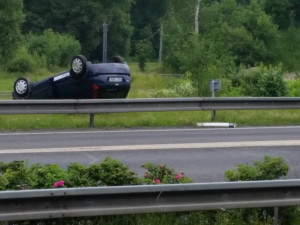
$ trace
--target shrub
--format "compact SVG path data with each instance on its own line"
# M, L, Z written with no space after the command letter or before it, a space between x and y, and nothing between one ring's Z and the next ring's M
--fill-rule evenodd
M237 75L237 77L233 78L233 82L237 85L242 87L241 91L243 95L248 96L257 96L274 97L287 96L287 88L286 84L284 80L284 74L281 65L277 66L266 66L262 64L259 66L254 68L248 69L241 69Z
M1 162L0 167L0 172L2 175L0 179L0 189L4 188L5 186L5 189L13 190L26 189L28 188L28 180L26 166L24 162L22 161L14 161L7 163Z
M10 60L9 61L7 65L7 71L10 72L22 72L26 73L27 72L31 72L35 70L36 65L35 61L33 57L28 51L25 47L23 47L19 49L14 57Z
M68 182L68 186L73 187L84 187L91 186L89 178L88 169L88 167L84 165L82 165L78 163L71 163L68 167L66 173L67 171L68 179L67 177Z
M229 170L225 172L225 177L230 181L237 181L258 180L271 180L278 179L282 177L287 175L289 168L288 164L286 163L282 157L271 157L267 155L265 155L263 161L255 161L253 166L246 165L242 164L239 164L236 169Z
M104 185L112 186L119 185L131 185L136 184L137 180L136 174L132 171L125 165L118 160L107 157L103 162L99 164L95 164L91 165L88 169L89 177L91 179L91 183L93 186Z
M296 97L300 97L300 79L298 78L296 79L298 80L290 81L288 84L289 88L289 92L291 96ZM298 76L298 74L296 75Z
M32 34L27 37L27 42L28 48L31 54L35 53L41 57L45 57L47 61L47 66L67 66L70 62L72 57L80 52L81 47L78 41L71 36L67 34L60 34L54 32L50 29L44 31L43 35L34 35Z
M4 176L0 175L0 191L8 189L7 188L7 186L8 182Z
M28 175L30 183L29 182L29 187L33 189L46 188L53 188L54 183L60 180L66 180L67 176L64 170L60 168L57 164L50 164L43 166L40 164L33 164L28 170Z
M156 165L152 163L150 162L143 165L141 166L147 170L144 174L144 183L149 184L158 184L162 183L166 184L183 183L190 183L193 181L189 178L184 176L184 173L180 172L176 172L174 169L170 169L167 165L160 165L162 164Z

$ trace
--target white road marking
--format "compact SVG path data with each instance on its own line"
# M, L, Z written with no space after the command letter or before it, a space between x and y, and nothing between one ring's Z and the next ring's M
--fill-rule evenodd
M0 150L0 154L13 154L36 153L57 153L80 152L91 152L114 151L128 151L151 150L165 150L188 149L199 149L222 148L227 148L250 147L277 147L300 146L300 140L279 140L275 141L254 141L232 142L222 142L200 143L192 143L158 144L137 145L107 146L97 146L75 147L51 148L27 149L10 149Z
M99 160L98 159L94 157L87 153L84 153L85 155L91 159L93 160L88 164L90 165L95 163Z

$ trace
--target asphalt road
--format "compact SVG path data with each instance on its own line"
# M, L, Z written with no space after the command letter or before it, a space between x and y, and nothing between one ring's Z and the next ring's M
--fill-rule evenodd
M73 162L78 162L86 165L103 161L108 156L118 159L142 176L144 171L140 165L149 162L165 164L192 177L195 182L201 182L224 181L224 171L234 168L238 163L246 163L251 164L255 160L261 160L265 154L272 156L283 156L290 166L290 172L287 178L300 178L300 165L299 161L300 155L300 127L251 127L249 128L239 128L205 129L201 128L185 129L156 129L134 130L130 129L124 130L97 130L22 132L0 132L0 161L27 160L29 164L37 162L44 164L49 163L56 163L64 167Z

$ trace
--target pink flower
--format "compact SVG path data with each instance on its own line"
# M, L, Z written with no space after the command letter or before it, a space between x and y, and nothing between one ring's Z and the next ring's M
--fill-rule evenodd
M182 178L183 178L183 174L179 173L180 174L177 174L175 178L178 180Z
M148 177L147 176L146 172L145 174L144 172L144 178Z
M158 184L162 182L158 179L154 179L154 182Z
M59 181L54 183L54 187L63 187L64 185L64 181L62 180Z
M162 168L162 164L157 165L160 167L158 168Z

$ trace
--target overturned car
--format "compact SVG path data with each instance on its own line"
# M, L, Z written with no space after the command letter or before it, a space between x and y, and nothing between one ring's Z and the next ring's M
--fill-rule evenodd
M130 71L128 66L121 57L115 56L110 63L102 63L94 64L90 62L82 55L77 55L72 59L70 70L55 75L37 82L31 82L25 78L18 78L14 84L13 99L73 99L122 98L126 98L127 95L130 89L131 84Z

